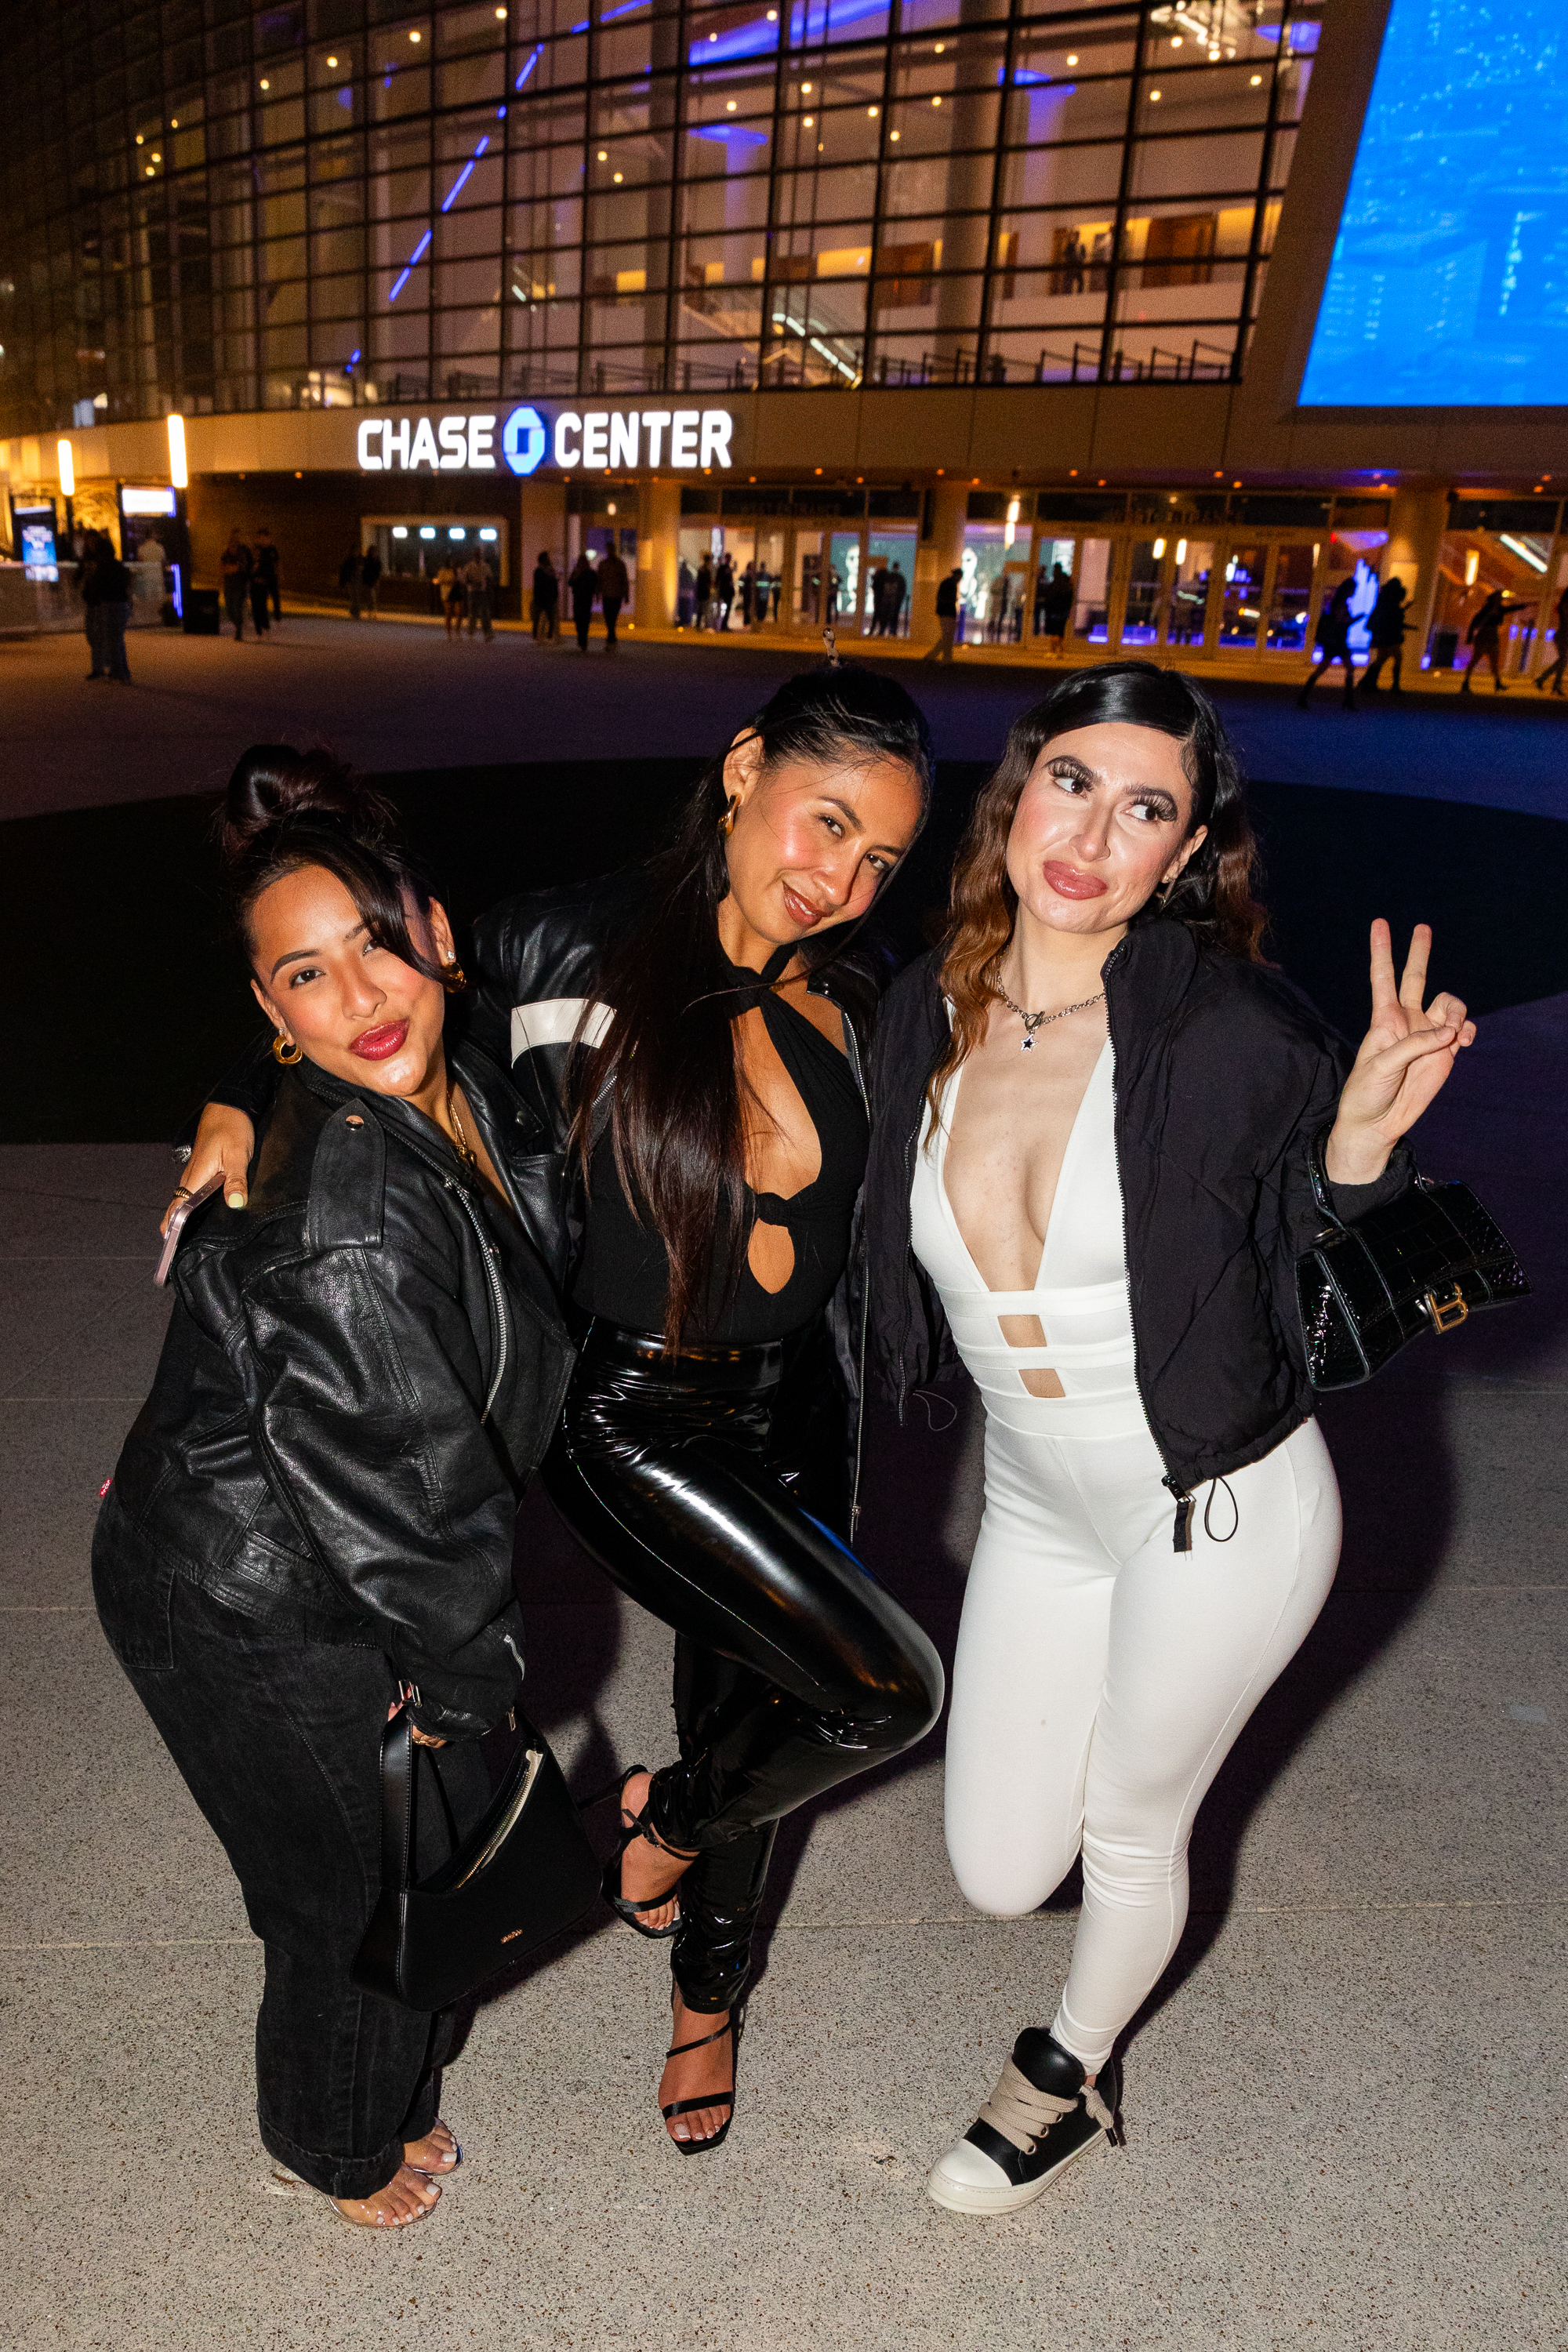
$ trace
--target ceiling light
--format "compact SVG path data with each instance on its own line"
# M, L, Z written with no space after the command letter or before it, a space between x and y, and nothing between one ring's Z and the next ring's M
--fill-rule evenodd
M876 106L872 106L868 109L868 114L870 119L875 119L879 116L879 109Z
M1152 101L1156 102L1160 100L1163 94L1160 89L1156 89L1151 91L1150 96Z
M814 127L815 118L808 114L804 120L805 127L808 128Z
M410 31L409 38L412 44L418 44L422 37L419 29Z
M141 145L144 143L144 139L143 134L136 134L136 144Z
M407 526L395 525L392 530L392 535L394 539L406 539L408 532Z
M900 134L899 131L895 129L889 134L890 142L896 142L900 140Z
M1065 59L1068 67L1076 67L1079 63L1079 58L1077 53L1069 53Z
M1250 78L1250 86L1256 88L1260 86L1263 79L1260 74L1253 74Z
M1175 48L1180 48L1183 45L1183 37L1181 34L1172 37L1171 46Z
M419 535L422 540L434 540L437 535L436 528L432 526L421 526L419 530Z
M810 95L813 86L810 81L805 81L800 85L803 94Z
M732 100L726 102L726 111L732 113L737 110L737 102Z
M607 151L597 151L597 160L602 163L607 160Z
M330 69L337 68L339 60L336 56L329 56L326 59L327 66Z
M617 171L613 175L613 180L615 184L619 184L623 181L624 175L621 172Z
M259 85L260 89L264 91L269 90L269 80L266 79L261 79Z
M175 130L179 128L177 118L171 118L171 129Z
M940 108L942 101L940 93L932 96L931 103L934 108Z
M940 41L934 44L934 54L941 55L944 53L945 44Z

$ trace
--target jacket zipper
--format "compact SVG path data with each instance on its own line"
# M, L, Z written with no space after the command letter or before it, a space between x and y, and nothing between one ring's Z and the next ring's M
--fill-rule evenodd
M497 1342L495 1368L481 1416L481 1423L488 1419L502 1381L509 1358L510 1327L504 1291L495 1263L500 1252L489 1239L479 1213L458 1181L448 1174L443 1181L458 1201L478 1238L495 1321Z
M869 1284L868 1265L862 1283L862 1301L858 1349L857 1412L849 1517L849 1535L852 1545L858 1533L862 1463L866 1387L865 1367L868 1318ZM861 1069L858 1038L847 1011L837 1002L825 982L819 992L838 1010L843 1025L851 1069L869 1120L870 1109L866 1082ZM864 1207L862 1199L860 1227L864 1232Z
M1120 1147L1120 1090L1113 1068L1113 1155L1116 1166L1122 1223L1124 1265L1130 1323L1134 1336L1134 1381L1145 1423L1164 1468L1162 1483L1172 1494L1175 1501L1173 1548L1178 1553L1192 1551L1192 1522L1195 1506L1194 1494L1177 1480L1155 1430L1144 1398L1137 1357L1137 1345L1131 1291L1130 1244ZM1106 963L1107 1021L1113 1051L1113 1064L1119 1064L1110 977L1125 952L1124 942L1120 942Z

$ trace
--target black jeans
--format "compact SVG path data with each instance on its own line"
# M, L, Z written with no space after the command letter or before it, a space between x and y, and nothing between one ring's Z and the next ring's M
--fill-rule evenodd
M592 1323L544 1473L549 1493L575 1536L624 1591L677 1631L674 1695L680 1759L654 1775L649 1822L668 1843L699 1855L680 1881L681 1927L671 1950L675 1980L690 2009L719 2012L742 1999L749 1977L751 1943L778 1819L805 1801L901 1751L929 1730L942 1704L942 1667L927 1636L837 1538L790 1491L774 1442L784 1345L695 1350L669 1360L659 1339Z
M250 1927L265 1946L265 1982L256 2034L258 2124L266 2149L312 2186L335 2198L365 2199L385 2185L402 2164L404 2142L423 2137L437 2117L441 2066L452 2045L454 2011L419 2014L356 1990L348 1978L379 1889L379 1741L395 1681L381 1652L285 1638L219 1607L174 1572L125 1521L110 1496L100 1517L93 1550L95 1596L104 1632L239 1879ZM489 1803L489 1780L477 1745L460 1742L441 1751L441 1780L462 1832ZM419 1806L422 1876L443 1858L447 1843L439 1804Z

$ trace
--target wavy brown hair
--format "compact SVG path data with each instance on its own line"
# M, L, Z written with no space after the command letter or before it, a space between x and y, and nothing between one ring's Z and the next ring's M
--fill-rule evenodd
M1103 665L1066 677L1013 724L1000 765L978 796L955 861L940 978L952 1008L952 1032L925 1089L933 1121L942 1087L984 1036L1001 960L1013 937L1018 900L1006 871L1006 846L1020 798L1042 750L1054 739L1080 728L1117 722L1149 728L1178 740L1194 799L1188 833L1206 825L1207 835L1166 894L1138 909L1133 925L1157 919L1180 919L1205 944L1247 960L1258 961L1268 915L1253 896L1259 863L1240 769L1215 705L1191 679L1150 663L1133 661Z

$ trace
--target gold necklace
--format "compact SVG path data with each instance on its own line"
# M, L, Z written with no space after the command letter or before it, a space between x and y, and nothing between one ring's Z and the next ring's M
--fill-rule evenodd
M455 1148L461 1161L468 1168L478 1170L477 1151L469 1144L457 1104L454 1090L455 1081L448 1079L447 1094L447 1105L449 1120L453 1126Z

